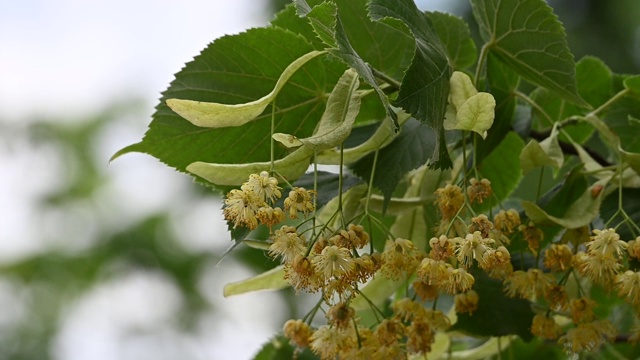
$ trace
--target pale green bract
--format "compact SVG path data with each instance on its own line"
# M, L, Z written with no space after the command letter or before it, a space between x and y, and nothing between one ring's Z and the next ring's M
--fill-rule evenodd
M180 99L168 99L166 103L172 110L185 119L197 126L211 128L216 128L240 126L245 124L253 120L261 114L271 102L275 99L282 88L294 73L306 63L316 57L325 53L325 51L312 51L302 56L287 66L279 78L274 88L270 93L259 99L254 101L242 104L225 104L209 102L204 102Z
M290 154L273 162L273 169L282 176L290 180L296 179L305 173L309 166L312 156L318 151L332 148L340 145L349 134L360 108L360 96L357 91L359 84L358 75L354 70L348 69L339 80L333 90L327 102L327 106L315 131L313 136L305 139L297 139L294 135L282 134L274 134L274 139L289 145L297 141L302 145ZM187 166L186 170L205 179L213 184L233 186L240 185L251 175L271 168L272 162L260 162L241 164L220 164L200 162L196 162Z
M537 167L546 166L551 166L558 169L564 164L564 156L558 141L558 135L557 122L552 129L551 135L541 142L539 142L532 140L525 146L520 155L520 162L523 173L526 174Z
M495 109L496 103L494 98L491 94L477 91L468 75L461 72L455 71L450 80L450 87L449 102L445 116L444 127L447 130L462 130L473 131L486 138L488 129L492 126L495 115Z

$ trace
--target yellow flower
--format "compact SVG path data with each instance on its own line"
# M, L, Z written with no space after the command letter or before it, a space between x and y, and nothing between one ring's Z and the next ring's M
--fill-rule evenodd
M440 188L435 191L436 197L435 203L437 204L442 215L443 219L448 220L453 218L460 209L464 203L464 196L460 187L456 185L447 184L444 188Z
M312 197L315 197L316 193L312 190L309 191L301 187L295 187L289 192L289 196L284 200L285 211L289 210L289 216L293 219L297 219L297 213L302 212L305 217L310 212L315 210L315 206L312 200Z
M595 301L589 298L582 297L580 298L571 300L570 304L571 310L572 321L577 324L581 323L590 322L595 318L594 309L596 305Z
M262 202L272 204L281 197L281 189L278 185L277 179L273 177L270 177L268 171L263 171L259 174L251 174L248 181L241 186L242 191L253 191Z
M233 223L235 228L238 226L243 226L253 230L258 226L258 221L256 214L263 203L253 191L245 191L234 189L227 194L227 199L225 199L225 207L223 211L225 219L226 220Z
M283 329L285 337L289 338L292 344L300 348L305 348L309 346L310 342L310 338L313 332L313 331L309 325L301 320L295 320L291 319L284 323Z
M470 290L473 285L475 281L474 277L463 268L456 268L458 269L449 270L449 280L443 285L442 290L450 294L456 294L464 292Z
M323 275L325 280L327 281L334 277L339 277L352 271L355 263L348 249L331 245L324 248L321 253L313 258L312 262L317 272Z
M592 281L605 287L609 287L611 286L616 275L622 266L620 263L618 258L612 254L597 251L592 253L590 252L586 253L580 252L575 255L572 260L573 265L575 266L582 275L587 277Z
M614 229L610 229L602 230L594 229L593 232L596 235L591 237L592 240L586 244L589 254L599 253L603 255L620 256L627 246L626 242L620 239L619 235L615 231Z
M634 240L632 240L628 242L627 252L628 252L630 258L639 259L640 259L640 236L639 236Z
M476 291L471 290L467 292L455 295L454 299L455 309L456 313L467 313L471 315L477 310L478 306L479 297Z
M348 224L347 230L341 229L336 236L331 237L330 242L334 245L351 249L358 249L364 247L368 243L369 239L368 233L364 231L364 227L360 225Z
M494 228L494 224L490 221L486 215L482 214L471 219L471 223L468 227L468 232L472 234L478 230L483 238L489 238L491 233Z
M553 318L548 317L543 314L538 314L534 316L531 328L531 333L536 336L540 337L544 339L553 340L558 339L558 338L562 332L562 328L557 324Z
M327 312L327 317L330 323L340 328L345 328L350 325L351 325L355 315L355 310L347 305L349 304L341 302L329 308Z
M423 315L423 320L426 320L435 330L442 331L446 331L451 327L451 323L449 319L442 311L438 310L425 309L424 317Z
M472 234L467 234L464 239L460 238L453 239L457 242L455 251L458 259L462 267L469 268L473 263L473 259L477 260L480 267L484 267L486 259L485 256L487 252L494 243L494 239L483 238L480 232L478 230Z
M556 272L565 271L570 267L573 254L569 246L565 244L551 244L544 254L544 265L550 270Z
M435 260L447 260L454 255L455 250L455 246L454 242L445 235L441 235L438 239L434 237L429 240L429 243L431 250L429 254L430 257Z
M512 297L518 296L525 299L533 300L536 298L542 297L554 283L553 277L549 274L544 273L538 269L528 269L527 272L521 271L516 271L504 281L507 296Z
M431 300L435 299L438 295L438 289L436 286L428 284L420 280L415 280L412 284L415 293L424 301Z
M420 260L420 253L415 246L410 240L398 238L395 241L387 240L382 256L382 265L381 269L382 275L388 278L397 280L401 277L403 273L409 274L413 272L418 265Z
M503 246L499 246L496 250L490 249L485 255L485 260L482 268L488 272L489 276L499 279L503 279L505 278L513 273L513 267L511 263L511 259L510 254L507 249Z
M341 352L346 352L357 346L354 336L352 336L355 332L351 329L340 329L336 327L331 327L327 325L323 325L312 334L310 347L313 352L321 357L321 359L334 359Z
M548 301L550 309L557 311L562 311L566 310L569 305L568 295L566 290L564 286L556 284L550 286L547 290L545 294L545 299Z
M521 220L518 212L514 209L510 209L506 211L502 210L494 217L494 224L497 229L507 236L509 236L518 228L521 223Z
M378 324L374 332L375 335L381 345L390 346L397 344L399 340L403 337L406 331L404 324L400 320L396 319L385 319L380 323Z
M564 346L567 352L574 354L577 354L584 351L593 351L602 345L606 341L612 341L615 337L616 331L612 324L607 320L602 321L597 321L581 324L576 327L571 329L563 336L558 341L559 344Z
M470 178L470 184L467 188L467 194L471 203L477 202L481 204L485 200L491 196L492 192L491 184L488 179L483 179L479 181L475 178Z
M268 226L271 233L272 226L281 223L284 219L284 213L280 207L273 208L269 206L264 206L259 208L257 216L261 223Z
M269 255L273 257L281 256L283 263L289 263L293 261L297 255L305 254L306 248L304 236L298 234L295 228L290 226L283 226L283 227L275 231L273 242L269 249Z
M413 353L427 354L431 350L431 346L435 340L435 332L428 322L419 320L414 320L407 329L407 341L406 346L408 352Z
M300 254L296 256L291 264L287 263L284 268L285 273L284 278L286 280L295 288L297 292L302 289L311 292L315 292L319 290L322 285L322 282L315 270L309 258Z
M532 221L527 225L521 225L517 228L523 233L523 238L527 241L529 249L532 253L537 254L540 244L544 237L544 234L542 230L535 226L535 225Z
M623 297L627 301L633 305L637 305L640 304L640 272L634 272L628 269L626 272L617 275L615 279L615 283L616 289L620 297Z
M435 260L430 258L426 258L421 261L416 274L419 279L426 284L442 288L449 279L450 271L454 269L452 265L441 260Z

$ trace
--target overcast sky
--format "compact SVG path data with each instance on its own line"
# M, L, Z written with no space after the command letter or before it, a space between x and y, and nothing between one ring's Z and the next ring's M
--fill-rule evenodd
M98 154L113 184L97 199L106 211L102 216L118 215L114 221L141 216L176 204L191 180L187 176L174 172L148 156L128 155L107 167L107 160L117 149L141 139L159 97L179 70L210 42L219 37L266 24L271 17L265 13L268 0L0 0L0 129L25 126L26 121L39 117L73 122L92 115L117 101L133 97L146 103L142 114L135 115L126 126L109 130ZM202 359L249 358L280 324L268 323L269 315L283 310L275 306L266 311L256 304L275 303L274 294L252 294L229 299L222 299L221 290L224 283L248 277L250 273L229 261L222 265L228 277L221 279L219 269L208 269L199 285L209 300L221 304L218 312L226 315L215 319L204 319L195 336L187 337L174 333L168 325L181 300L175 286L158 274L139 272L93 289L67 309L52 351L55 358L67 360L156 359ZM10 146L0 146L0 261L8 261L41 250L48 239L62 234L65 218L82 215L82 207L65 214L54 214L47 229L35 229L42 220L37 208L41 195L60 185L65 175L48 148L30 148L29 142L18 140ZM199 203L193 198L188 208L179 209L182 215L174 224L191 238L190 247L226 249L228 237L212 237L211 229L217 216L222 223L219 204ZM5 309L20 309L20 299L13 294L10 286L0 286L0 302ZM82 246L92 234L88 224L58 246ZM146 327L157 329L153 334L133 337L127 332ZM447 0L433 0L429 9L441 8ZM158 305L157 298L165 299Z

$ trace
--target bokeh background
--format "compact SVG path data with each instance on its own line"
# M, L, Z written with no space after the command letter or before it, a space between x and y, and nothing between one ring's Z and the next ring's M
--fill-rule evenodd
M257 293L223 299L223 284L250 276L276 265L258 251L240 247L220 262L220 257L231 244L221 215L219 195L143 154L129 154L110 164L108 160L117 149L141 140L159 96L180 68L215 38L266 24L287 1L277 0L133 0L8 0L0 2L0 310L0 359L143 359L248 359L275 333L286 319L305 312L290 291ZM570 46L577 59L587 54L601 57L617 73L638 73L640 62L640 2L633 0L549 0L567 29ZM421 9L447 11L471 19L467 0L418 0Z

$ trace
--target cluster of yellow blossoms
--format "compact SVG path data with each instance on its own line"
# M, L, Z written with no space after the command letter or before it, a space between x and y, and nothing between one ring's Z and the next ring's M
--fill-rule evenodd
M283 210L279 207L272 207L282 195L277 179L269 175L268 171L263 171L259 174L251 174L248 180L238 189L234 189L229 192L225 201L224 216L227 221L233 224L234 229L239 226L253 230L261 223L271 227L284 221L285 217ZM305 216L316 208L312 199L316 193L299 187L294 187L284 201L285 211L289 211L289 216L292 220L297 218L298 212L302 212Z
M288 320L284 326L284 334L298 348L308 348L323 359L406 359L409 354L428 354L438 331L446 331L450 325L448 317L438 310L425 308L424 301L437 301L439 296L453 296L456 313L473 315L482 300L473 288L475 281L471 268L479 268L495 279L503 281L505 294L543 304L545 309L534 316L530 329L533 334L547 340L556 340L570 353L589 351L616 337L616 328L609 320L597 318L594 314L595 303L580 286L576 297L570 297L566 287L571 275L578 284L583 278L614 292L628 302L640 313L640 272L629 269L624 271L628 259L640 260L640 237L634 241L624 242L613 229L595 230L589 241L544 245L544 231L532 222L522 224L519 213L512 209L500 211L490 219L481 214L464 221L462 217L472 203L481 204L493 194L488 179L471 179L465 193L459 186L449 184L435 191L436 203L441 213L440 236L430 238L428 251L417 247L410 239L388 237L382 252L373 251L370 235L362 225L351 223L334 228L315 219L315 192L293 186L284 202L284 211L275 205L282 195L277 180L266 172L252 175L238 190L232 190L225 201L224 216L232 225L255 229L259 223L269 227L271 236L268 254L282 262L286 279L295 290L322 294L322 301L305 320ZM411 280L410 297L391 303L392 315L384 316L371 326L363 326L350 304L353 298L361 294L359 288L376 275L395 280ZM514 271L508 247L512 241L523 241L536 259L542 259L543 266ZM297 226L281 225L286 215L295 220L301 212L306 219L312 213L313 223L306 221ZM326 325L312 326L313 318L324 302ZM575 325L568 330L561 325L560 316L570 320ZM631 341L640 339L640 330L631 336ZM376 318L383 313L372 304ZM363 250L369 244L370 252Z

